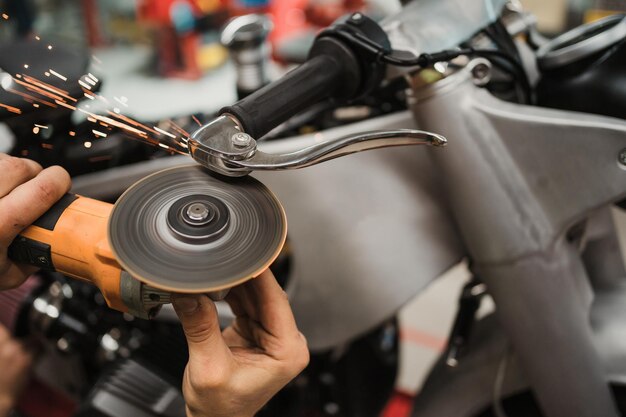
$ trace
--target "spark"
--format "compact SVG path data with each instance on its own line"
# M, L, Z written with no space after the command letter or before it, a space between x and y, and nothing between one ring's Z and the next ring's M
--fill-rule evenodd
M52 50L53 46L52 48L52 45L48 45L47 49L48 47L48 50Z
M91 90L91 86L84 82L85 81L79 80L78 83L84 88L88 90Z
M46 125L34 124L34 126L45 129L48 129L48 126Z
M56 100L55 99L55 103L62 106L72 110L76 110L76 107L68 104L62 101Z
M36 103L33 103L33 107L38 108L40 107L40 105Z
M202 123L197 119L195 115L192 115L192 119L198 124L198 126L202 127Z
M87 83L92 84L90 85L95 86L98 84L90 78L88 77L84 78L86 79Z
M24 68L27 69L29 68L29 65L28 64L24 64Z
M16 76L14 77L18 78L22 78L21 74L16 74Z
M0 103L0 107L2 107L13 113L20 114L22 113L20 109L15 107Z
M94 129L91 131L95 134L94 135L102 137L107 137L107 134L104 133L96 130Z
M51 73L50 75L50 72L46 71L45 73L44 71L45 76L50 77Z
M9 89L8 91L14 94L22 96L25 100L31 103L34 101L44 104L50 107L56 108L57 106L53 103L44 100L31 95L23 92L18 91L14 89Z
M99 81L97 77L95 77L92 73L88 73L87 77L88 77L94 81L94 82L98 82Z
M15 82L25 87L29 90L46 97L56 101L64 101L63 96L71 100L76 101L76 100L69 96L63 94L62 90L60 90L61 94L58 94L57 89L51 88L46 84L41 82L32 81L33 84L23 81L15 80ZM24 80L30 81L32 77L25 76ZM51 90L53 92L47 92Z
M154 125L154 129L158 132L162 134L170 137L174 139L176 139L176 136L166 131L155 126Z
M41 146L42 148L47 149L52 149L55 147L51 144L42 143Z
M71 101L76 102L77 100L69 95L69 92L61 89L39 80L31 76L25 75L24 80L32 84L52 92L65 98ZM21 77L18 73L15 77Z
M73 131L69 131L69 135L73 137L75 137L76 133Z
M170 149L170 147L162 143L158 143L159 146L165 149Z
M35 38L38 42L39 41L42 39L38 36L35 36Z
M95 99L94 95L86 93L84 93L84 96L92 100L96 100Z
M9 18L9 16L5 13L3 13L2 16L3 19L8 20Z
M175 130L179 133L184 136L189 136L189 133L184 129L173 121L172 120L168 120L168 121L174 129Z
M32 131L34 134L38 134L40 132L40 128L36 126L35 126Z
M52 69L49 69L50 74L51 74L59 78L64 81L67 81L67 77L66 77L61 74L60 74Z
M84 147L88 149L92 147L92 142L87 141L85 142L84 143Z

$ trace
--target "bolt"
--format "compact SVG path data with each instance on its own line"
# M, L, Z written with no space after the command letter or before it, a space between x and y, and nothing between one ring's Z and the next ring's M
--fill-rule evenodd
M622 165L626 166L626 148L625 148L621 150L618 156L618 162Z
M245 133L236 133L238 134L234 134L231 138L232 143L235 147L242 148L248 147L251 143L253 138L249 135Z
M472 76L476 85L483 86L489 82L491 78L491 67L489 63L485 62L478 62L472 67L471 72Z
M201 203L194 203L188 206L187 215L191 220L196 221L201 221L206 219L209 215L209 209L205 204Z

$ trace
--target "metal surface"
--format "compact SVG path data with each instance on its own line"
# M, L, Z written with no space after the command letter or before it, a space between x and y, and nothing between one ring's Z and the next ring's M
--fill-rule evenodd
M293 269L287 290L300 328L305 335L312 350L319 351L336 347L374 328L392 316L435 278L460 260L464 253L441 193L441 176L424 148L393 148L357 154L288 174L279 172L260 172L254 175L276 193L285 208L289 222L289 237L293 253ZM107 172L82 176L74 180L73 192L97 198L112 198L143 177L163 168L188 164L189 157L177 156L114 169ZM269 153L287 153L326 141L331 141L358 132L383 129L415 129L413 117L409 111L381 117L313 134L259 144L260 149Z
M397 146L420 145L445 146L447 142L443 136L432 133L409 129L377 130L354 134L329 141L325 141L293 152L273 154L257 150L256 141L248 135L238 131L239 127L234 119L227 116L221 116L215 120L197 130L188 141L189 153L197 162L218 173L230 176L244 176L253 171L272 171L303 168L354 153L363 151Z
M432 157L441 175L452 213L472 260L474 270L487 285L496 303L498 317L521 363L545 416L617 416L606 382L607 377L594 342L589 322L589 311L593 295L585 268L577 251L565 238L567 231L599 208L623 199L626 194L626 175L615 157L626 145L626 121L604 117L518 105L501 101L474 86L468 71L462 71L449 78L414 92L412 109L419 125L446 135L455 146L444 153L433 152Z
M158 313L163 305L171 302L170 297L170 293L149 286L132 277L128 272L122 271L120 282L120 291L121 297L128 309L128 313L136 317L144 319L150 319L155 317Z
M622 15L615 15L584 25L575 28L553 39L542 46L537 52L537 61L539 66L544 69L551 69L561 67L585 58L597 53L626 38L626 17Z
M284 243L286 235L286 221L284 212L280 204L267 188L252 178L224 180L216 178L199 166L187 166L162 171L145 178L128 189L116 203L109 221L109 241L117 259L125 270L133 277L156 288L169 291L196 293L214 292L229 288L255 276L265 270L278 254ZM217 234L204 235L213 226L217 227L224 214L216 214L208 223L199 225L200 234L182 233L171 224L171 208L188 199L194 200L201 197L217 200L228 213L228 221ZM187 226L192 232L196 226L186 225L181 220L179 226ZM187 206L183 204L180 209L185 211Z

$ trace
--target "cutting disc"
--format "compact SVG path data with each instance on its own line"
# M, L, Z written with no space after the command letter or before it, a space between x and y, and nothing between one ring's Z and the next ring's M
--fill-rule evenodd
M121 266L134 277L155 287L175 292L198 293L217 291L234 286L263 272L278 255L286 239L286 217L282 207L274 195L261 183L251 177L231 178L215 177L199 165L168 169L149 176L130 187L116 202L109 220L108 232L110 245Z

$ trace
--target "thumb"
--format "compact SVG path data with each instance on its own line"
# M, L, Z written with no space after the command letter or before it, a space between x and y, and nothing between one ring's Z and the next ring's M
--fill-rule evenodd
M190 361L200 360L205 363L208 361L214 362L219 361L223 362L226 358L223 356L228 354L228 348L222 336L215 304L206 295L182 295L178 294L173 297L172 303L182 325L188 344Z

